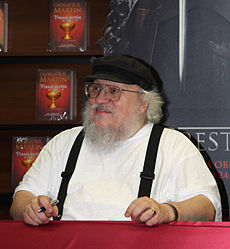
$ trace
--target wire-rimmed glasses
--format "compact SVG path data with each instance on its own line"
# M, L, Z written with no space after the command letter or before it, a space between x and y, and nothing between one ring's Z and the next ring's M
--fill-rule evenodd
M114 102L119 101L121 94L122 91L131 92L140 94L144 93L141 91L137 91L122 89L117 86L111 85L102 84L96 83L86 83L85 89L85 93L88 98L91 99L96 99L103 89L105 96L106 99L111 101Z

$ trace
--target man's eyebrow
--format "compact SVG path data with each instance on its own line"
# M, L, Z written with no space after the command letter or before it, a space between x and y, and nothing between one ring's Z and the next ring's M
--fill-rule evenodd
M100 84L101 84L98 79L97 79L93 81L93 83Z

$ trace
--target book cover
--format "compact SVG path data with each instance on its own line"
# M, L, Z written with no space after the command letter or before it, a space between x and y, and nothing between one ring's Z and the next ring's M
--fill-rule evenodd
M50 139L50 137L42 136L37 137L21 136L16 136L12 138L12 164L11 185L13 190L23 178L23 176L32 165L35 160L43 147Z
M37 69L36 84L36 109L37 120L60 121L73 120L74 108L75 84L76 79L74 70L69 69Z
M8 32L8 4L6 2L2 1L0 1L0 52L7 52Z
M87 17L86 0L51 0L50 13L50 47L51 51L63 51L78 52L78 51L82 52L86 51L87 43Z

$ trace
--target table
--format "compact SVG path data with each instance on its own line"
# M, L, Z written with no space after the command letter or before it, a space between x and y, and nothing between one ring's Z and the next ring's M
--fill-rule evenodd
M10 221L2 220L0 223L0 249L26 248L35 249L73 249L152 249L201 249L205 248L210 249L230 249L230 222L173 222L166 224L157 225L152 227L147 227L144 225L133 222L107 221L51 221L49 224L35 227L24 224L23 221Z

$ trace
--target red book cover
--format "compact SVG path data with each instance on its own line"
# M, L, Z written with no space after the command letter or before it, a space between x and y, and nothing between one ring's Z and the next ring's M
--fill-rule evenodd
M51 51L69 51L74 52L78 51L82 52L86 51L87 43L87 19L86 0L51 0L50 15L50 42L51 48L50 46Z
M0 52L7 52L7 42L8 24L8 4L3 1L0 1Z
M74 70L69 69L38 69L36 79L36 98L37 120L62 121L69 120L73 119L74 108L74 104L75 82L76 79Z
M37 137L31 137L25 136L27 137L13 137L12 142L12 166L11 183L12 189L14 189L22 179L24 174L25 174L37 157L43 147L50 139L50 138L45 136Z

